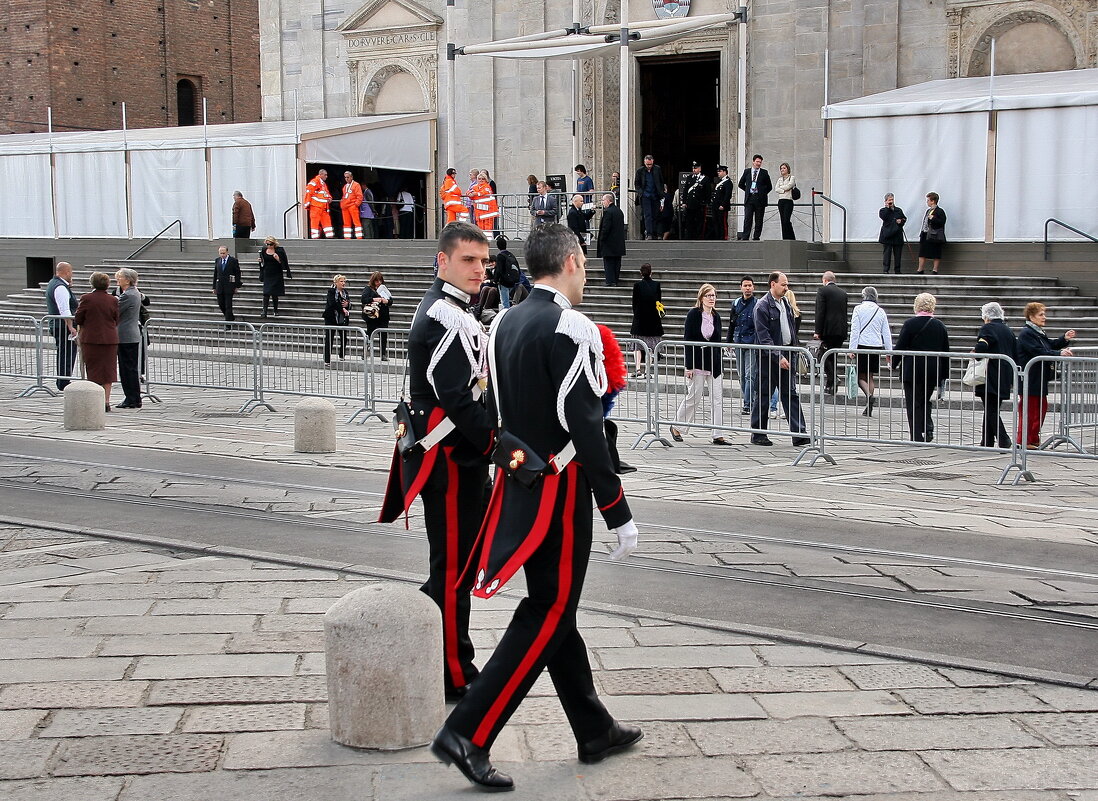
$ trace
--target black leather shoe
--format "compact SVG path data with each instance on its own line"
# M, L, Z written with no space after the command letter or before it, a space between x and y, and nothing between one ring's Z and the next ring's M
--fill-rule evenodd
M811 442L810 438L799 437L792 439L792 445L795 447L808 446Z
M683 438L680 431L673 427L672 426L669 430L674 441L679 442L683 442Z
M624 462L619 462L617 473L619 474L626 474L636 472L637 468Z
M614 721L605 735L579 745L578 750L579 761L586 764L593 764L631 747L643 738L643 733L640 728Z
M455 703L465 697L469 689L469 685L464 685L464 686L453 688L447 688L445 692L445 701L448 702Z
M712 444L720 446L730 446L733 444L723 437L717 437L712 440Z
M772 446L773 442L766 437L752 436L750 441L752 445L765 446Z
M487 792L510 791L514 789L514 783L511 777L496 770L491 764L488 751L474 745L471 741L451 730L445 724L436 734L430 747L433 754L446 765L454 765L474 784L480 789Z

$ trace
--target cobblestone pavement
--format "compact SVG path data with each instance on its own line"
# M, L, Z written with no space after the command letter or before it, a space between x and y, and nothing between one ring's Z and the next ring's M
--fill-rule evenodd
M0 539L0 798L25 800L136 801L223 798L434 799L471 797L460 774L435 762L424 748L391 753L363 752L332 744L327 729L322 613L339 597L367 582L335 572L282 566L252 559L184 554L32 528L4 526ZM638 750L595 766L581 766L552 686L543 678L495 745L494 760L517 778L521 798L640 801L674 799L857 797L867 799L1008 801L1098 799L1098 692L803 646L645 617L583 611L580 622L591 651L597 684L614 715L641 724L647 735ZM478 649L492 648L516 600L507 596L474 604L473 626Z

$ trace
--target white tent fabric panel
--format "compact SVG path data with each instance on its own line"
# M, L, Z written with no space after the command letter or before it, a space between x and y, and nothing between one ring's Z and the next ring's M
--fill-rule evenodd
M0 191L4 199L4 210L0 217L0 236L17 237L50 237L54 235L54 222L51 195L50 163L48 155L23 155L0 160Z
M231 209L234 191L240 191L252 206L257 226L254 237L273 235L281 239L283 235L283 212L298 200L296 186L296 154L293 145L275 146L218 148L211 151L212 192L214 236L231 235ZM287 218L289 238L299 236L299 213L291 213Z
M830 196L848 208L848 240L853 241L877 241L881 224L877 213L887 192L895 194L897 204L910 216L905 230L909 240L917 243L927 193L933 191L941 196L940 204L947 215L947 236L950 241L984 239L985 179L987 143L985 114L954 114L935 116L865 118L833 121ZM830 241L841 241L842 213L833 207L830 219Z
M125 158L122 152L91 152L87 153L61 153L56 156L56 183L58 214L58 231L60 236L90 236L127 237L127 223L125 177Z
M131 178L133 233L135 237L153 236L176 219L181 219L184 237L205 238L209 236L206 170L203 150L164 150L136 151L131 154Z
M346 164L422 172L431 172L431 122L424 121L393 127L386 127L349 133L332 135L304 141L305 161L312 162Z
M1098 198L1098 105L1081 107L1042 109L998 113L995 200L995 240L1043 240L1045 219L1054 217L1084 231L1093 231ZM1078 236L1054 224L1049 230L1050 239L1080 240Z

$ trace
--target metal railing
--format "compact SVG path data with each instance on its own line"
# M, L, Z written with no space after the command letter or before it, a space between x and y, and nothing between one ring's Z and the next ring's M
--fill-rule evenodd
M1055 218L1047 218L1044 224L1044 261L1049 261L1051 254L1051 244L1049 240L1049 228L1050 224L1054 223L1083 237L1093 242L1098 242L1098 238L1090 234L1080 230L1067 223Z
M52 325L64 325L60 317L47 317L40 321L32 316L26 315L0 314L0 375L34 382L20 393L18 397L26 397L42 391L52 396L56 393L46 385L45 344L46 335L52 337ZM67 328L59 341L63 350L58 359L75 358L76 343L67 337ZM49 355L56 354L58 346L54 345Z
M288 228L288 215L303 204L299 201L293 204L283 212L283 240L289 239Z
M132 253L125 257L125 261L133 259L153 244L165 233L174 226L179 226L178 239L179 249L181 253L184 249L182 223L180 219L176 219L155 235L148 240Z
M1031 456L1050 456L1098 459L1098 356L1076 356L1042 356L1031 359L1024 370L1020 400L1018 435L1021 465L1013 483L1036 480L1028 462ZM1042 441L1040 431L1049 413L1053 422L1053 433Z
M813 241L815 241L816 226L815 219L815 209L816 207L815 198L819 197L839 209L842 213L842 233L843 261L846 262L848 258L847 219L847 208L831 198L813 187L810 191L813 199L812 208L812 223Z

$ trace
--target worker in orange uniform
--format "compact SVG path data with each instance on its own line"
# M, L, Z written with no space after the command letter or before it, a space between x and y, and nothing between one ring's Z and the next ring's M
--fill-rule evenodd
M360 214L360 207L364 199L364 195L361 185L355 181L352 172L347 171L344 173L345 183L340 203L342 216L343 238L363 238L363 231Z
M326 184L327 173L325 169L321 169L316 176L307 185L303 205L308 209L310 225L310 237L314 239L320 238L321 227L326 238L334 238L334 232L331 221L329 209L332 198Z
M493 193L486 174L483 170L478 175L477 182L468 194L473 202L473 208L476 224L480 228L485 231L491 231L495 230L500 215L498 203Z
M456 180L456 171L453 167L446 170L446 176L439 191L439 195L446 214L446 224L457 221L468 221L467 207L462 199L462 192Z

